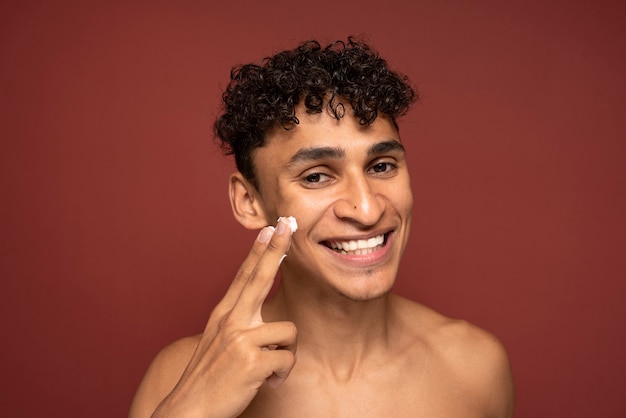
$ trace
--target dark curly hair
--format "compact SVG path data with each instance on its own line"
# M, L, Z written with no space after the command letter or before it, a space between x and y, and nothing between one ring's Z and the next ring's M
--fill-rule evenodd
M342 118L346 110L336 99L337 96L350 103L355 115L363 125L370 124L375 120L379 112L390 117L395 125L397 118L405 113L416 98L416 93L408 83L408 78L390 70L383 59L365 43L349 37L347 42L336 41L323 48L318 41L312 40L303 43L293 50L284 51L263 59L260 65L249 64L234 67L231 72L231 80L222 96L223 102L223 112L216 121L214 128L216 136L221 140L221 147L227 155L234 154L237 169L257 187L252 159L254 150L264 145L265 134L276 126L291 129L300 122L295 115L295 107L302 101L308 113L321 113L325 107L334 118Z

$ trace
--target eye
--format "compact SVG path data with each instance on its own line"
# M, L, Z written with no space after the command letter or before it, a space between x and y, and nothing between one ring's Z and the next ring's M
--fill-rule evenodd
M379 162L375 164L371 166L371 167L368 171L375 174L390 174L394 172L396 168L396 165L388 162Z
M334 179L330 175L320 172L314 172L307 174L303 177L302 181L305 187L313 188L320 187L330 183Z
M373 171L378 173L387 171L389 168L388 164L386 163L378 163L372 167Z
M319 173L313 173L311 174L310 174L305 177L305 181L309 183L318 183L321 181L323 174Z

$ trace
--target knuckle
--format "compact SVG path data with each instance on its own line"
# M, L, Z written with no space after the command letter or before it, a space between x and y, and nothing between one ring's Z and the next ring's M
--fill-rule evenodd
M250 254L256 258L257 258L261 255L262 255L265 249L265 244L261 243L257 240L254 245L253 245L251 249Z
M230 332L227 339L227 343L229 348L234 349L244 348L248 346L248 340L247 333L241 330L235 330Z
M281 350L280 354L280 358L279 361L282 366L282 368L287 369L288 369L292 368L295 363L296 359L296 357L294 353L290 351L286 350Z
M208 322L211 324L217 323L221 323L227 315L229 311L228 307L226 307L224 303L219 303L213 310L210 315L209 318Z
M297 336L298 331L296 326L294 322L289 321L284 322L284 326L286 334L294 338Z
M284 252L285 243L278 239L272 239L269 243L268 248L269 250L274 251L279 251Z
M236 333L235 326L235 322L229 314L223 316L218 320L217 327L219 333L226 335L232 335L232 333Z
M237 351L235 358L237 359L237 367L239 367L247 373L245 374L252 374L254 370L258 367L259 363L259 355L258 350L244 349L246 350L241 349Z

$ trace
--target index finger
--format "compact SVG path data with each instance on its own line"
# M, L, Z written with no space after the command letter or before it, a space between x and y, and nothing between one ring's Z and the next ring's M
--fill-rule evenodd
M292 230L287 219L281 218L276 227L275 232L268 245L250 274L233 309L233 314L240 318L253 319L256 315L260 320L260 313L262 305L272 286L282 260L289 248L291 241Z
M250 252L239 268L234 278L224 296L212 311L220 317L233 308L239 297L243 288L262 255L265 251L276 229L272 226L266 226L260 230Z

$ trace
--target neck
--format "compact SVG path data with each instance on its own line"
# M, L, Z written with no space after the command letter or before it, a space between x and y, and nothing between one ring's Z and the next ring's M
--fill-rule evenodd
M388 327L390 312L390 294L372 300L356 301L342 295L310 291L302 292L290 287L288 283L282 282L274 298L265 305L263 316L267 321L288 320L294 322L298 329L298 353L337 370L342 367L349 369L354 367L387 347L389 331Z

